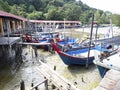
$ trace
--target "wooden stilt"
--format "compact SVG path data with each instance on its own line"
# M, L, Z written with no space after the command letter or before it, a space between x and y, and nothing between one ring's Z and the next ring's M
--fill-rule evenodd
M20 90L25 90L25 85L23 79L20 84Z
M54 70L56 71L56 66L54 66Z
M38 87L35 87L35 90L39 90Z
M0 20L1 28L0 26L2 35L4 35L3 23L2 20L4 19L0 18Z
M46 80L45 83L45 90L48 90L48 80Z

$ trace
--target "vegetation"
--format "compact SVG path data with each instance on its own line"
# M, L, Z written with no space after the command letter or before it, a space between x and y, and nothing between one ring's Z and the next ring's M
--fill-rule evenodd
M100 24L109 24L109 19L111 18L114 24L118 26L120 26L120 15L114 14L113 14L110 12L103 12L102 10L98 10L94 8L92 8L83 3L79 0L80 1L72 0L0 0L0 10L7 11L7 12L15 14L29 19L46 20L75 20L79 20L83 23L81 24L89 24L91 20L91 14L94 13L95 17L95 21L96 21Z

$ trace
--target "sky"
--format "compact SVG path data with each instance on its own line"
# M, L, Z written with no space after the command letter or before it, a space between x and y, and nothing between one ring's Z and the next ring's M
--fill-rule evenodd
M104 11L109 11L113 13L120 14L120 0L80 0L85 4L86 4L91 7L98 9L100 9Z

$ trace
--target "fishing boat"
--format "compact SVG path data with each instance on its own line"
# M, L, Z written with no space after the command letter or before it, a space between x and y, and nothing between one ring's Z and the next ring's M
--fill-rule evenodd
M74 64L85 65L87 61L88 58L88 64L92 64L94 59L94 50L100 50L100 46L99 45L95 47L91 47L90 52L89 59L88 56L88 52L89 48L80 49L76 50L74 50L66 51L68 50L64 51L66 50L62 51L63 50L59 49L59 46L57 44L53 44L55 50L58 54L62 60L66 65L70 65Z
M59 45L59 50L61 48L62 49L66 47L68 47L67 50L67 51L70 50L75 50L80 49L89 48L89 41L85 40L78 41L78 39L70 38L70 39L63 41L61 41L57 42L58 47ZM91 44L91 47L94 47L95 45L95 43L93 41ZM96 45L97 45L97 44L96 43Z
M95 60L93 61L96 65L101 76L101 77L105 77L104 76L109 69L111 69L120 70L120 36L115 36L111 38L108 38L99 40L97 41L102 43L102 47L105 45L103 43L109 44L107 45L107 49L106 50L102 50L102 48L100 52L96 51L95 52Z
M28 42L39 43L43 42L41 43L46 42L44 43L48 42L51 42L51 39L53 42L53 38L56 38L58 34L58 32L35 32L31 34L30 35L26 33L27 34L23 37L25 37L25 41Z
M120 48L117 48L111 52L104 52L100 54L100 52L96 52L95 60L93 61L95 65L96 64L97 67L99 71L101 77L105 77L104 76L109 69L113 69L118 70L120 71Z
M91 47L92 43L91 45L92 41L91 43L92 39L92 35L94 20L94 14L92 14L92 21L91 26L90 39L88 47L84 48L80 48L76 50L77 49L73 50L72 50L65 49L69 47L67 46L62 50L60 49L58 45L54 43L53 46L55 50L58 54L64 63L67 65L77 64L82 65L86 65L86 68L88 68L88 64L92 64L94 59L94 50L101 50L101 47L98 45L94 47Z

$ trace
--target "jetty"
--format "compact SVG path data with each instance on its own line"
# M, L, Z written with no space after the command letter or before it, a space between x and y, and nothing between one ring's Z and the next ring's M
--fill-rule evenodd
M46 64L40 61L41 65L35 68L49 81L59 90L80 90L77 88L64 78L57 73L55 73L57 72L46 65Z
M115 70L111 69L112 70L109 70L99 84L94 90L120 90L120 71Z
M50 45L50 43L44 42L39 43L35 43L29 42L31 43L27 42L20 42L19 44L25 45L29 45L40 46L46 45Z

